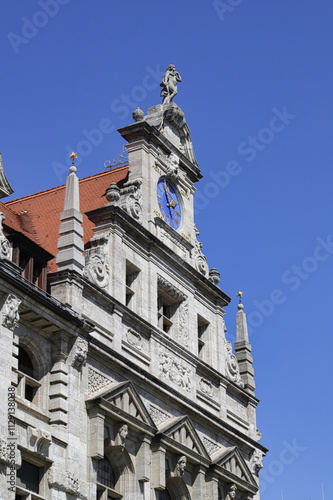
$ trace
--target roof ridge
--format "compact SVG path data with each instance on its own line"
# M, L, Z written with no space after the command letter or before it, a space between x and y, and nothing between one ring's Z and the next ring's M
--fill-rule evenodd
M34 198L56 190L63 189L66 187L66 183L61 185L57 186L35 193L28 195L3 203L6 207L10 208L11 205L22 201L23 200L27 200L33 197ZM101 177L108 174L112 173L116 171L119 171L123 169L128 168L128 165L124 165L113 169L108 171L102 172L85 177L86 178L79 179L79 185L83 182L87 181L95 177Z

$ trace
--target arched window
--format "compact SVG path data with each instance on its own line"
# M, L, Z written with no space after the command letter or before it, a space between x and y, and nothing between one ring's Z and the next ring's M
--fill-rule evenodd
M159 490L157 498L159 500L172 500L167 490L166 489L164 490Z
M32 358L29 354L26 349L19 345L18 354L18 375L19 377L18 394L29 401L34 402L37 391L41 384L37 381L37 375L34 370Z
M111 500L115 498L122 498L122 495L115 491L114 489L117 479L115 472L111 463L105 455L103 460L98 460L96 465L97 479L97 500Z
M112 466L110 462L107 458L108 457L104 457L104 459L98 461L97 464L97 482L102 484L103 485L113 489L115 485L115 474Z

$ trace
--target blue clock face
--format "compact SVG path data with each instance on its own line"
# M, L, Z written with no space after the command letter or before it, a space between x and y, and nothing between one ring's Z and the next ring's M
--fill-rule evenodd
M158 204L163 220L176 230L180 227L182 219L182 210L180 198L175 188L169 180L163 177L161 177L158 182L157 187L157 198Z

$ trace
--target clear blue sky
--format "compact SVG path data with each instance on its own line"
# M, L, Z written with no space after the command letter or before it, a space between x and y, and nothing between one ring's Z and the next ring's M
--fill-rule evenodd
M196 157L204 177L197 187L197 225L210 266L216 266L221 274L221 288L234 298L226 314L229 340L234 341L238 289L243 291L245 308L250 324L257 387L256 394L261 400L258 410L258 426L264 435L261 442L271 450L264 461L262 500L273 500L287 500L322 500L322 482L326 500L333 498L332 449L332 295L333 247L332 190L333 79L332 75L333 3L328 0L227 0L218 7L211 1L110 1L66 0L25 2L21 0L1 4L1 149L7 175L17 197L64 183L68 150L81 151L78 175L83 177L102 171L105 160L112 160L124 142L115 129L130 123L132 109L138 105L144 110L160 102L159 74L172 62L183 78L175 101L184 111L191 131ZM93 129L101 129L101 122L109 127L91 135Z

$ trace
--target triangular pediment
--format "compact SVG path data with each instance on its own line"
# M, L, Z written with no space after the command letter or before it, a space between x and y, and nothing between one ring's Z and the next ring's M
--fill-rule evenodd
M99 394L90 400L97 399L101 399L114 406L124 414L128 415L133 418L156 429L155 425L135 387L129 380L121 383L112 384L107 386L104 391L100 391Z
M4 171L2 159L2 155L0 152L0 199L4 198L8 196L14 192L11 186L8 181L8 180Z
M203 456L209 460L210 458L200 438L191 421L186 415L182 417L178 417L172 418L168 420L159 426L158 430L160 434L167 436L171 440L175 441L176 445L180 445L199 455Z
M236 482L236 478L242 482L250 483L253 486L258 487L249 468L237 447L233 447L228 449L221 452L217 453L213 456L213 464L219 466L219 468L226 472L227 475L231 478L233 477Z

